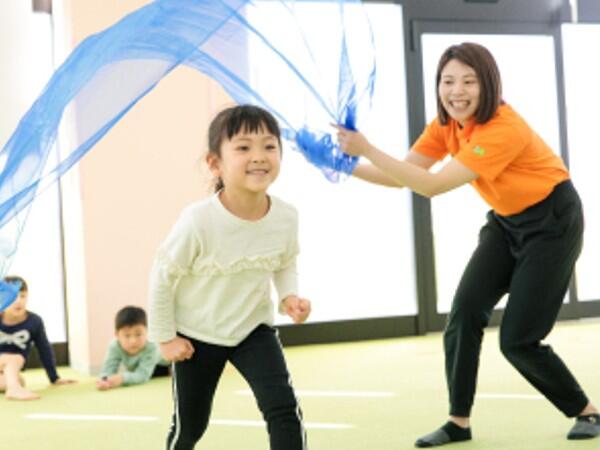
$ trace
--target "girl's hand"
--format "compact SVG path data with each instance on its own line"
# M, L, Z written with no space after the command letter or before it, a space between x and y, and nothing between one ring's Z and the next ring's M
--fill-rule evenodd
M339 125L332 124L332 126L338 130L337 137L340 148L346 153L352 156L366 156L365 154L370 149L371 145L364 135L362 133L349 130Z
M70 384L77 383L77 381L76 380L70 379L58 378L53 384L57 386Z
M311 311L311 302L306 299L300 298L294 295L292 295L287 297L282 301L287 315L291 317L294 323L303 323L308 317Z
M160 352L162 357L168 361L175 361L173 362L182 361L191 358L194 352L194 348L189 340L182 337L177 336L169 341L160 343Z

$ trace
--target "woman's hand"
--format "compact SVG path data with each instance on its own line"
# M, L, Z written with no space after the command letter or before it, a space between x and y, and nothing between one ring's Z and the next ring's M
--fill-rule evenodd
M340 148L346 153L352 156L366 156L372 146L370 143L362 133L356 131L352 131L336 124L331 125L338 130L337 137Z

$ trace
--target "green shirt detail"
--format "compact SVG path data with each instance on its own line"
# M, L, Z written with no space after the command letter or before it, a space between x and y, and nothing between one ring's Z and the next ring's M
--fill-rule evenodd
M480 156L484 156L485 154L485 150L479 146L475 146L473 149L473 152L478 155Z
M157 364L164 364L160 356L158 346L154 343L148 341L143 349L135 355L130 355L123 350L116 339L110 343L100 376L109 376L119 373L123 374L123 386L146 383L151 377ZM121 366L125 369L120 372Z

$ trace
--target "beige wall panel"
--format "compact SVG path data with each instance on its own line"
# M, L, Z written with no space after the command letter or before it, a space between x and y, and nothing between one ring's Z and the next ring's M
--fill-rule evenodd
M220 108L232 103L217 83L188 68L177 68L131 110L80 162L79 169L85 267L84 271L88 325L86 330L71 330L71 334L86 332L90 342L88 369L94 373L101 365L106 347L113 335L113 317L120 307L130 304L146 307L148 278L155 250L174 222L183 207L206 196L210 191L210 177L202 163L206 145L206 133L209 121ZM65 2L66 17L70 17L74 46L89 34L101 31L146 2L140 1L85 0ZM72 360L77 360L78 355L72 354Z

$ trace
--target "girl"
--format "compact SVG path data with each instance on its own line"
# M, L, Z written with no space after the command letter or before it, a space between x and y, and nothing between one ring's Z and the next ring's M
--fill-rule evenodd
M429 447L471 439L469 418L474 397L482 335L494 307L506 292L509 296L500 330L500 343L503 354L527 380L568 417L578 417L568 436L569 440L591 438L600 434L600 416L565 365L549 346L541 343L552 329L563 301L575 263L582 246L583 219L581 203L564 164L515 111L502 100L500 75L495 60L486 48L470 42L448 48L440 58L436 76L438 117L430 123L403 161L396 160L371 145L362 134L337 127L340 146L347 154L365 156L373 164L358 166L352 174L367 181L388 186L406 187L426 197L434 197L469 182L490 206L486 223L480 231L479 242L463 274L454 298L444 335L446 373L450 404L449 421L439 429L417 440L416 447ZM449 153L453 158L436 173L428 171L435 162L443 159Z
M230 361L250 384L268 428L271 450L304 450L306 443L301 412L293 390L280 343L273 325L273 306L270 296L270 283L273 279L279 295L279 311L287 314L297 323L305 322L311 310L310 301L297 297L296 260L298 250L296 209L266 192L280 171L281 144L279 127L271 114L261 108L246 105L226 109L216 116L209 128L207 164L218 181L215 195L186 208L158 251L151 277L150 298L150 334L152 340L159 343L162 357L174 362L173 379L174 413L166 447L171 450L192 449L206 430L216 387L226 362Z
M47 338L43 321L40 316L27 310L28 294L28 286L26 281L18 276L8 276L4 278L4 282L18 287L18 295L16 301L0 314L0 392L4 391L6 399L17 400L35 400L41 398L38 394L25 389L25 381L20 373L24 368L32 346L35 344L49 380L53 385L58 386L74 383L74 380L60 378L57 372L54 355L51 345Z

